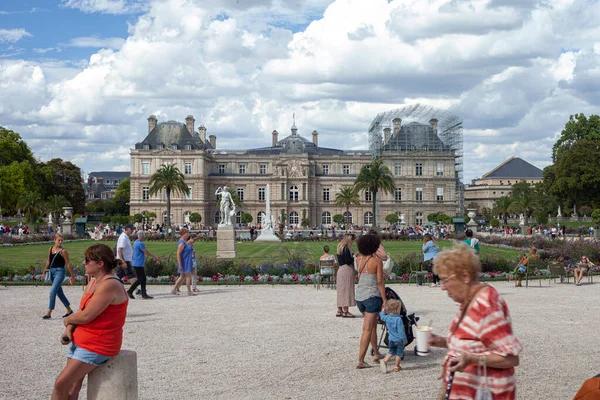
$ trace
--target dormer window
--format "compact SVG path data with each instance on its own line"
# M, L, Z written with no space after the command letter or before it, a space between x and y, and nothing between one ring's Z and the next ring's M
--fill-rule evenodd
M174 144L171 146L172 150L177 150L178 148L177 144Z
M164 149L164 145L162 144L158 144L157 148L159 149L157 150L162 150Z
M192 150L192 148L191 144L186 144L185 146L185 150Z
M149 144L144 144L143 146L143 150L149 150L150 148Z

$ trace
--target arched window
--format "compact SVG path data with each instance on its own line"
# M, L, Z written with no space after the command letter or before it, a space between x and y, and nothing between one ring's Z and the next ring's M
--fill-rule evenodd
M243 213L242 211L238 211L236 214L236 223L237 225L241 225L242 221L241 223L241 217Z
M214 216L214 224L219 224L220 222L220 211L217 211Z
M415 221L416 225L422 225L423 223L423 213L421 212L417 212L415 215Z
M292 201L298 201L299 199L299 194L298 187L294 185L290 187L289 192L289 200Z
M299 223L299 216L297 212L293 211L289 214L289 224L294 225L298 225Z
M346 213L345 211L343 215L344 219L344 224L352 224L352 213L348 211Z
M328 212L326 211L322 213L322 219L321 223L324 225L330 225L331 223L331 214Z
M264 211L260 211L257 215L257 224L262 224L265 216L265 212Z
M191 212L189 211L185 211L183 215L184 223L190 223L190 218Z
M372 225L373 223L373 213L369 211L364 214L364 225Z

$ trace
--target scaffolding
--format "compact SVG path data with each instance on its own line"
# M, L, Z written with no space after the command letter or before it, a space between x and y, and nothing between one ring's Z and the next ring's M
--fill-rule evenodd
M463 123L461 117L449 111L432 107L427 105L417 104L380 113L372 121L368 131L369 145L370 152L373 158L379 158L384 152L401 155L415 155L419 153L436 152L445 152L454 157L456 192L459 203L459 214L464 211L464 199L462 179L463 175Z

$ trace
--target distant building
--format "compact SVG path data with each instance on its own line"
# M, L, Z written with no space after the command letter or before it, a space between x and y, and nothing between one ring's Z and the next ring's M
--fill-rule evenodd
M474 179L470 185L466 185L464 191L465 203L467 207L473 203L477 204L480 210L484 208L493 209L494 203L498 198L508 195L512 192L512 186L517 183L524 181L530 184L536 184L542 181L542 170L528 162L518 157L511 157L489 172L485 174L479 179Z
M110 171L104 171L100 172L93 172L88 175L87 182L83 183L86 199L87 202L100 199L103 200L109 200L115 197L116 190L122 181L130 177L130 172Z
M215 192L218 187L227 186L233 189L242 200L242 204L238 206L236 222L240 223L241 213L251 213L255 225L261 224L265 211L266 184L270 184L271 208L276 220L283 213L286 217L286 224L299 226L305 217L312 225L331 225L335 214L342 214L346 223L361 225L373 225L372 193L363 191L359 193L361 204L347 208L334 205L335 196L343 187L352 186L361 168L372 161L372 152L368 150L343 150L318 146L318 131L310 133L310 139L301 136L294 122L289 136L280 139L278 131L273 131L270 146L238 150L217 148L215 135L206 136L207 129L202 125L195 131L193 116L188 116L183 124L175 121L159 122L153 115L148 118L148 130L143 139L131 151L131 214L155 212L159 224L166 220L166 197L164 193L150 196L149 191L150 176L163 164L174 163L183 174L190 191L189 195L173 194L171 222L175 224L188 223L191 212L201 213L203 223L209 225L218 223L220 217ZM440 212L455 216L458 209L458 197L456 191L455 151L442 143L438 137L437 120L432 119L428 125L414 122L403 125L401 119L394 119L393 126L385 129L385 135L378 142L382 159L393 175L395 191L381 196L379 203L379 224L386 225L385 216L391 213L397 214L401 223L415 225L426 222L428 213Z

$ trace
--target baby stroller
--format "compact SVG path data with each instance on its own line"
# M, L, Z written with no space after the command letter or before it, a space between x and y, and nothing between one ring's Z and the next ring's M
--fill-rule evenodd
M413 313L408 313L404 303L399 296L392 288L385 287L386 300L392 299L401 301L401 310L400 314L404 327L407 339L407 342L405 348L414 341L413 326L417 327L417 321L420 319ZM383 348L387 348L388 344L388 333L386 325L383 321L379 320L379 323L382 329L382 332L378 342L378 349ZM416 346L414 351L416 355Z

